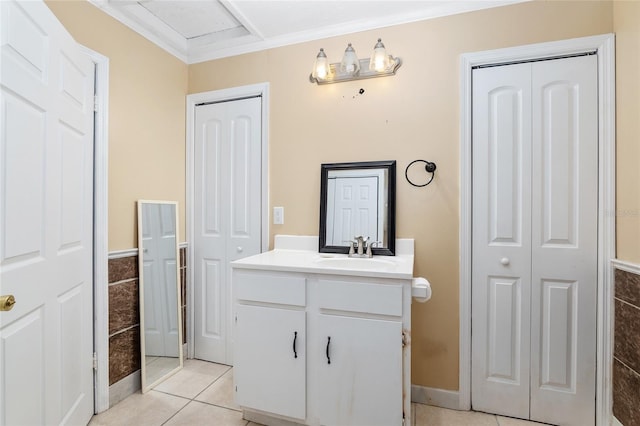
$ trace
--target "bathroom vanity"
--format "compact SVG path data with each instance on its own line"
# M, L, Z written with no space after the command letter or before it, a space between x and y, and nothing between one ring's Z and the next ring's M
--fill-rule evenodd
M233 262L234 334L234 374L236 401L243 409L245 419L268 425L378 425L385 426L410 424L410 351L411 287L413 272L413 240L396 240L396 256L377 256L367 259L349 257L344 254L317 253L317 237L276 236L275 250Z

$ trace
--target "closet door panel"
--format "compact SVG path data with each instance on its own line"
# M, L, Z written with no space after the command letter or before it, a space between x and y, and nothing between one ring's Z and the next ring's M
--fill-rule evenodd
M472 256L472 351L473 355L472 376L472 409L523 418L529 417L529 375L530 259L531 253L530 230L530 193L531 159L530 63L473 70L473 213Z
M597 79L597 59L595 55L534 63L533 68L532 90L533 114L533 173L532 197L535 207L532 212L532 301L531 420L558 424L587 425L595 423L595 403L597 271L598 147Z

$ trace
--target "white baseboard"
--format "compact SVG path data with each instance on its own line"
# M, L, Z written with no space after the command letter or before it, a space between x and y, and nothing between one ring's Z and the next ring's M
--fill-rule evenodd
M616 417L612 416L611 426L624 426Z
M416 385L411 385L411 398L412 402L452 409L456 410L460 410L460 400L458 391L453 391Z
M109 386L109 407L113 406L127 397L137 392L141 389L141 372L139 370L135 372L117 382Z

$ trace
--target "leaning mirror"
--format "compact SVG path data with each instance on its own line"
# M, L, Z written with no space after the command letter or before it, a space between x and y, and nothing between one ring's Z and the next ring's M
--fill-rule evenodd
M179 280L178 223L177 202L138 200L138 229L140 300L141 378L142 392L146 392L183 367L181 299Z
M329 253L348 253L350 243L356 236L368 237L374 255L395 255L395 197L396 161L378 161L370 162L321 164L321 188L320 211L319 251Z

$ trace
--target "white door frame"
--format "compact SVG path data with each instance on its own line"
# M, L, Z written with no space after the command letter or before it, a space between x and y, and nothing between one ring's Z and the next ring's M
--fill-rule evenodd
M186 230L188 244L187 251L187 267L188 271L187 290L188 294L187 313L187 358L193 358L194 350L194 293L193 289L194 275L193 240L194 242L194 173L195 169L194 156L195 143L194 139L195 135L194 131L196 106L200 104L229 101L258 96L262 97L261 106L262 123L261 132L261 225L262 229L261 238L261 251L267 251L269 242L268 181L268 145L269 91L269 82L193 94L187 96L186 105Z
M79 45L80 49L91 58L95 65L95 90L94 153L94 225L93 279L94 303L93 315L94 325L94 351L96 355L96 360L94 372L94 412L99 413L109 409L109 374L108 291L108 130L109 122L108 118L109 100L109 58L84 46Z
M472 168L472 98L472 68L481 65L501 64L595 52L598 57L598 154L599 158L598 179L598 263L597 318L596 424L607 425L612 417L612 376L611 372L613 333L613 270L610 261L615 258L615 161L615 55L613 34L602 35L465 54L461 56L460 80L460 116L460 185L461 189L460 210L460 332L459 381L458 403L461 410L469 410L471 406L471 305Z

